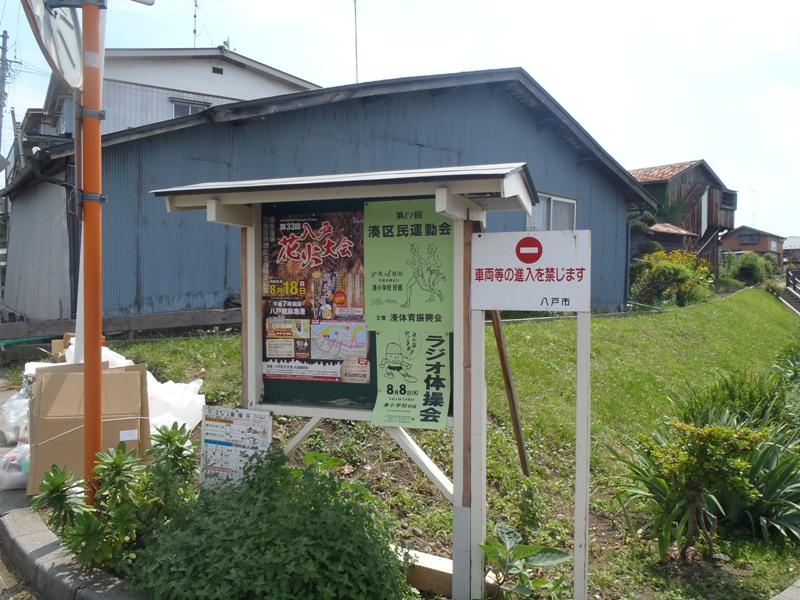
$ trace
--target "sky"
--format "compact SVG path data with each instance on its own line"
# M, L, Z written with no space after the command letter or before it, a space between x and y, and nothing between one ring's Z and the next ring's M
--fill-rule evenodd
M571 1L511 0L357 0L359 82L407 76L522 66L620 163L627 169L704 158L727 186L739 192L736 225L749 225L783 236L800 235L800 195L794 182L800 173L800 2L769 0L760 3L716 0L655 2L644 0ZM125 0L108 0L106 47L211 47L229 40L232 50L325 87L356 82L354 0L197 0L197 36L193 34L194 0L156 0L152 7ZM10 107L20 120L26 108L42 106L49 72L18 2L3 0L0 28L9 31L9 57L15 61L2 128L4 154L12 134Z

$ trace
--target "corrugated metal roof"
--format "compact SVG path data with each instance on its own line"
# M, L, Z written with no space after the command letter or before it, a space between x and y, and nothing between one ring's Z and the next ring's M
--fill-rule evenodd
M702 158L697 160L688 161L669 164L635 169L629 171L634 178L641 183L651 183L669 180L690 168L702 162Z
M586 160L594 160L625 189L627 199L637 204L658 208L658 202L545 90L521 67L448 74L411 77L318 89L212 107L201 113L113 133L103 136L103 145L107 146L213 122L232 122L255 119L267 115L354 99L427 90L453 88L474 85L501 84L517 99L524 98L530 108L535 108L537 120L547 120L572 140ZM72 143L46 148L47 155L53 159L72 155ZM10 194L20 182L7 187L3 193Z
M689 236L697 237L697 234L669 223L657 223L649 228L653 233L657 233L674 235Z

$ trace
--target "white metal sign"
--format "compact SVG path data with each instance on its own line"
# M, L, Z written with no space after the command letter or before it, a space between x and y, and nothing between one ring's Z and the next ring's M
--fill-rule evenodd
M473 234L472 246L471 291L472 309L521 310L534 310L558 312L585 312L590 310L591 295L590 272L591 238L589 230L576 231L551 231L484 233Z

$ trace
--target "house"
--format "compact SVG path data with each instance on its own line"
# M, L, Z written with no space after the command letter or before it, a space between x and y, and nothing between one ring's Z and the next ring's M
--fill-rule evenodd
M727 188L706 162L703 159L635 169L630 172L661 205L656 217L659 222L672 224L690 232L695 236L684 236L685 248L706 259L717 269L720 261L719 248L720 235L733 228L734 216L737 205L737 192Z
M171 215L148 191L203 181L221 181L513 162L526 162L540 193L536 216L538 228L580 228L593 230L593 306L613 310L626 302L628 262L628 213L632 210L657 210L657 202L522 68L506 69L397 79L297 92L207 108L203 112L109 133L104 136L104 184L108 200L104 209L104 308L106 315L131 315L222 307L227 297L239 291L240 230L206 223L203 215L192 211ZM32 158L33 167L3 190L16 208L27 203L29 215L39 215L32 226L47 229L51 241L21 244L38 257L40 271L53 275L69 271L67 257L76 254L76 233L65 226L63 214L69 194L52 180L69 177L74 160L71 142L44 148ZM75 304L74 290L64 279L59 289L42 290L41 276L12 282L10 276L3 302L7 308L32 319L62 318ZM61 209L51 227L44 214L51 204ZM12 232L9 273L16 254ZM189 246L187 240L204 240Z
M783 264L783 245L786 238L747 226L740 226L730 231L722 237L721 248L722 252L754 252L762 254L769 253L773 253L777 255L779 265Z
M74 194L74 159L51 164L47 160L47 148L70 143L76 130L72 92L58 77L51 76L43 108L28 109L19 127L21 155L12 147L6 172L6 188L19 191L5 196L9 201L8 268L0 284L3 291L1 312L31 319L63 319L75 314L77 297L80 226ZM190 119L211 106L314 89L316 85L221 47L215 48L185 49L106 49L103 81L104 135L160 122ZM135 173L128 172L130 185L141 185Z
M785 263L796 265L794 266L800 265L800 236L791 236L786 238L783 244L783 259Z

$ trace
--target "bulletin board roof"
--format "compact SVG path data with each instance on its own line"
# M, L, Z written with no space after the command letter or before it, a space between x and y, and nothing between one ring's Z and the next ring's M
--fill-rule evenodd
M504 210L534 205L537 200L535 188L525 163L500 164L369 172L269 179L201 183L151 191L154 195L172 200L180 200L180 209L204 208L209 200L219 200L225 203L250 203L276 201L275 194L301 193L295 196L282 198L283 201L313 199L321 199L320 193L334 195L340 190L349 193L361 187L367 196L376 186L423 184L436 184L430 187L454 187L453 192L469 196L471 200L488 210ZM501 201L515 198L513 204ZM412 193L419 194L420 189L414 189ZM302 191L307 194L314 197L303 197Z

